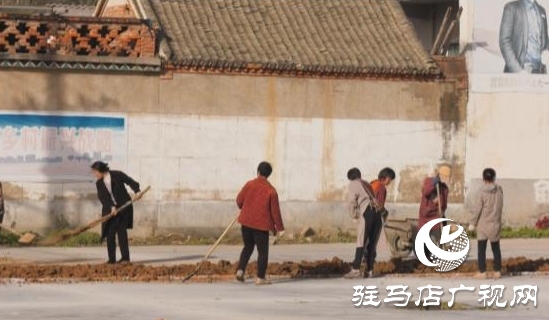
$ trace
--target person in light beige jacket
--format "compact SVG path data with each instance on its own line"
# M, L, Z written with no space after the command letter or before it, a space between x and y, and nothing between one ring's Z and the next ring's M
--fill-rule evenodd
M492 251L494 258L494 278L501 278L501 259L500 236L502 225L503 197L503 191L501 187L495 183L496 177L495 169L487 168L483 172L483 180L484 184L480 187L475 196L471 220L469 227L469 231L477 230L478 253L478 264L479 272L476 277L481 278L486 278L486 256L487 242L490 241Z
M351 217L356 221L357 227L357 239L354 259L351 271L345 275L345 278L355 278L360 276L360 267L363 259L366 258L367 262L367 267L365 270L365 276L373 277L373 265L375 260L377 243L382 226L382 221L381 210L384 204L386 195L385 185L389 185L395 176L394 171L389 168L383 169L380 173L378 184L383 186L383 188L379 187L380 199L375 198L377 195L371 184L362 179L360 170L356 168L352 168L348 172L347 176L349 180L348 193L348 204Z
M352 269L349 273L344 276L347 278L353 278L358 277L360 273L359 271L364 255L365 231L365 220L363 214L367 209L371 202L370 198L362 184L366 183L362 179L360 170L357 168L353 168L348 171L347 176L349 181L348 190L347 201L349 213L351 217L355 222L357 226L357 237L354 261L353 260Z

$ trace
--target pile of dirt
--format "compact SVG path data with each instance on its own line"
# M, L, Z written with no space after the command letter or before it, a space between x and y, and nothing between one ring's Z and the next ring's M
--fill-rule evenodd
M425 266L417 260L408 260L394 259L389 261L376 263L375 270L380 274L391 274L395 273L404 274L427 274L434 273L434 268ZM510 258L502 261L502 271L506 274L514 275L526 272L545 272L549 271L549 259L543 259L531 260L524 257L519 257L517 258ZM473 273L478 271L478 267L476 261L466 261L459 267L457 269L445 274L466 273ZM493 270L493 260L487 260L487 270Z
M129 264L109 265L105 264L91 265L41 265L4 263L0 262L0 279L22 279L28 282L73 281L133 281L144 282L157 281L164 282L179 281L195 269L196 264L184 264L173 266L148 266L140 264ZM278 278L310 278L333 277L341 276L350 270L349 264L336 257L330 260L272 263L268 267L268 275ZM418 260L393 260L376 263L375 272L381 275L398 274L433 274L435 269L422 265ZM216 263L206 262L193 281L216 281L230 278L236 272L236 264L228 261L220 261ZM503 271L508 274L518 274L524 272L549 272L549 259L530 260L522 257L503 260ZM456 270L445 274L449 276L457 274L464 274L476 272L477 266L475 262L466 262ZM247 271L250 276L256 273L257 263L251 263ZM489 271L492 264L490 260L488 266Z

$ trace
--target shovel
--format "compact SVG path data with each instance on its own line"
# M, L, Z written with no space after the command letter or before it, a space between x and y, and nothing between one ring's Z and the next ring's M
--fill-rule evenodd
M212 245L201 261L198 264L194 270L183 278L182 282L186 282L199 272L202 267L208 259L210 256L218 246L224 237L237 222L238 220L238 216L231 221L231 222L219 237L216 242Z
M118 213L122 211L131 205L135 202L134 198L123 205L117 209L115 213L110 213L87 224L78 228L71 230L62 233L57 236L37 242L38 245L48 246L57 244L61 242L65 241L82 233L102 223L107 221L113 217ZM148 186L140 192L138 196L142 196L150 190L150 186Z
M441 195L439 183L436 184L437 200L438 208L439 218L443 218L442 208L441 199Z
M438 201L438 208L439 218L445 218L445 217L442 211L441 196L440 188L439 183L437 183L436 188L437 195ZM443 244L445 245L439 243L439 247L446 250L447 248L446 244ZM445 226L447 225L447 221L443 221L441 225ZM440 238L439 241L440 243Z
M29 232L22 234L4 225L0 224L0 229L5 230L19 237L18 242L21 244L30 244L36 239L37 235L33 233Z

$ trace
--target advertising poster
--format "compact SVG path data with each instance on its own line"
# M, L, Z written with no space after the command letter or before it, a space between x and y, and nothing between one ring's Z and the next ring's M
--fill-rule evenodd
M549 64L549 41L547 23L547 11L549 7L549 0L517 0L513 1L497 0L490 1L474 1L474 16L473 43L469 45L472 50L472 59L470 59L471 83L471 89L476 92L549 92L549 78L547 71Z
M25 113L0 113L0 175L3 180L20 181L83 180L90 180L90 166L93 161L100 160L110 163L114 167L125 168L126 161L127 139L126 117L122 116L107 116Z

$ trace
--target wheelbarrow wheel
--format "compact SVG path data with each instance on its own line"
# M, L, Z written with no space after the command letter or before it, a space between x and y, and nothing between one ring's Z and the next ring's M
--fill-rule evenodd
M411 252L412 251L408 249L404 250L398 250L399 246L398 246L400 239L401 238L397 236L393 238L393 243L390 243L390 248L391 254L393 258L405 258L409 256Z

